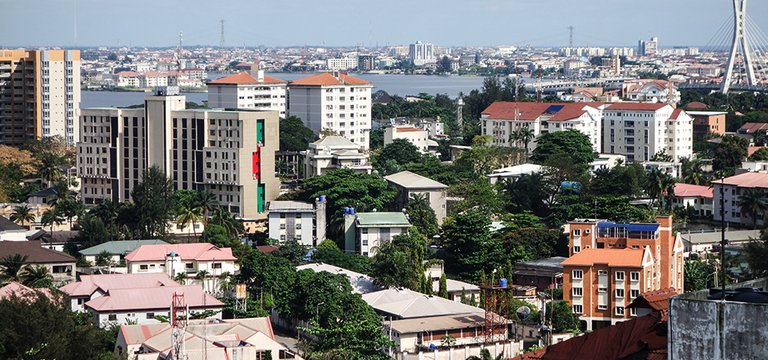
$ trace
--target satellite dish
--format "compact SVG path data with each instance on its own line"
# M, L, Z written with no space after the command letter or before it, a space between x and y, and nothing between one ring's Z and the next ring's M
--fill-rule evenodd
M525 320L529 317L531 313L531 309L529 307L525 306L520 306L516 311L516 313L517 317L521 320Z

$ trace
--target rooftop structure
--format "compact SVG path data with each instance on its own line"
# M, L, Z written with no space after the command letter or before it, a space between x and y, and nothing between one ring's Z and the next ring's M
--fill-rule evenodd
M463 314L479 314L483 317L483 309L453 301L437 296L426 295L407 289L387 289L376 292L369 293L363 295L363 300L371 306L378 312L383 315L393 319L428 318L428 317L458 315Z
M251 73L243 72L227 76L208 82L208 106L212 108L223 108L268 111L276 111L282 118L286 117L287 89L287 82L277 78L265 75L263 70L254 69Z
M441 226L446 216L446 209L447 185L441 183L420 175L407 171L402 171L397 173L385 176L386 180L398 189L398 196L396 202L397 208L405 208L409 200L417 194L424 196L435 213L438 224Z
M379 286L375 285L373 281L369 276L329 264L319 263L304 264L296 267L298 271L307 270L311 270L315 272L325 272L342 275L348 278L354 293L365 294L381 290Z
M108 254L113 262L116 264L128 254L140 247L144 245L169 245L165 241L155 239L151 240L130 240L110 241L87 248L79 250L80 254L89 262L95 263L97 257L103 254Z
M181 285L170 279L169 275L162 273L150 273L146 274L115 274L93 275L81 275L80 280L64 286L58 289L68 296L72 311L85 311L84 303L109 293L110 291L118 289L136 289L166 286L177 286Z

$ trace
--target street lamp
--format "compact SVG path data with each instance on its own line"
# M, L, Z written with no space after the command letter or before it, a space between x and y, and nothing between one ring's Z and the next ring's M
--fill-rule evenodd
M316 305L316 321L318 324L319 327L319 306L325 304L325 302L321 302Z

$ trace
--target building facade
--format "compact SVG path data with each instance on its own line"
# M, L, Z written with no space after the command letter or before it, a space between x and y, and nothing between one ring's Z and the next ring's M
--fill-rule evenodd
M122 202L131 200L131 192L140 182L145 171L152 166L157 166L172 179L174 188L204 190L214 194L221 207L245 220L266 218L267 202L277 197L279 192L279 181L275 176L274 154L279 145L279 120L277 112L200 110L185 110L185 97L160 92L146 97L144 109L95 108L82 110L80 141L77 146L77 165L82 188L81 197L85 204L97 204L105 200Z
M268 225L270 238L278 240L282 243L288 241L295 241L306 246L315 247L325 239L326 215L326 201L325 197L321 197L316 200L315 204L292 201L271 201L269 207Z
M396 208L405 208L409 200L415 195L420 195L425 197L436 216L438 225L442 225L446 216L446 202L448 186L436 181L408 171L403 171L384 177L388 182L397 188L398 192L396 203Z
M369 82L341 73L323 73L299 79L289 83L289 114L300 118L304 124L318 134L328 132L347 138L364 150L368 151L371 126L371 90L373 86Z
M44 50L0 50L0 144L19 146L34 138L60 136L70 144L77 142L79 128L77 124L80 104L80 50Z
M730 223L741 224L747 226L762 226L764 223L764 212L759 212L756 214L751 214L743 213L739 204L741 197L747 189L758 189L764 192L768 189L768 173L743 173L741 174L718 180L712 181L713 207L713 220L717 221L721 221L721 199L724 198L725 210L724 208L725 221Z
M430 43L425 43L418 42L409 45L408 58L411 63L416 66L422 66L428 64L432 64L436 62L435 52L434 49L434 45Z
M534 139L545 133L563 131L573 129L581 132L589 137L595 151L600 153L601 145L601 130L604 104L598 103L536 103L514 102L500 102L496 101L481 113L481 134L492 137L492 145L510 147L514 146L525 147L522 141L512 139L513 133L523 128L531 129L534 136L528 143L528 150L532 151L536 146Z
M304 171L304 177L307 178L324 174L331 169L346 168L358 172L370 174L372 170L368 154L362 151L359 145L346 138L339 136L328 136L309 144L309 149L305 152Z
M726 112L704 111L687 111L688 115L693 118L693 132L695 137L703 139L709 134L725 135L726 129Z
M404 125L406 126L390 126L385 129L384 138L384 146L391 144L395 139L403 139L408 141L418 148L422 154L434 154L438 144L437 142L429 138L429 131L411 126Z
M692 148L693 136L692 125L693 119L681 109L675 109L669 105L661 103L616 103L605 107L603 121L603 153L625 155L628 162L637 162L649 161L654 154L662 151L672 156L674 162L678 162L682 158L691 158L693 152Z
M405 214L401 212L382 212L356 213L354 209L345 209L344 220L345 246L345 251L371 257L374 256L379 246L391 241L393 237L407 232L411 225Z
M672 233L672 216L659 216L656 223L646 224L617 223L597 220L575 220L568 223L570 257L563 262L563 299L571 304L574 312L586 323L586 327L591 330L616 323L637 315L632 311L626 311L626 306L642 292L667 288L673 288L682 294L684 274L683 263L684 246L682 240Z
M286 117L287 82L264 74L264 70L258 70L250 74L243 72L217 79L207 83L208 89L208 107L213 108L238 109L268 111L276 111L282 119Z

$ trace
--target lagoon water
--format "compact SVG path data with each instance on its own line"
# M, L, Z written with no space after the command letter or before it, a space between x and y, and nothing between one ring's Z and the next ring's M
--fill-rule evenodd
M440 76L418 75L355 74L354 76L367 80L374 85L373 91L383 90L392 95L404 96L425 93L432 95L438 94L446 94L454 98L460 93L468 94L471 90L481 88L484 78L477 76ZM114 106L121 107L143 104L145 93L140 92L88 91L84 90L81 93L81 108ZM279 73L270 75L287 81L291 81L309 75L301 73ZM182 94L187 96L187 100L201 104L203 100L207 100L207 92ZM221 74L209 74L213 79Z

